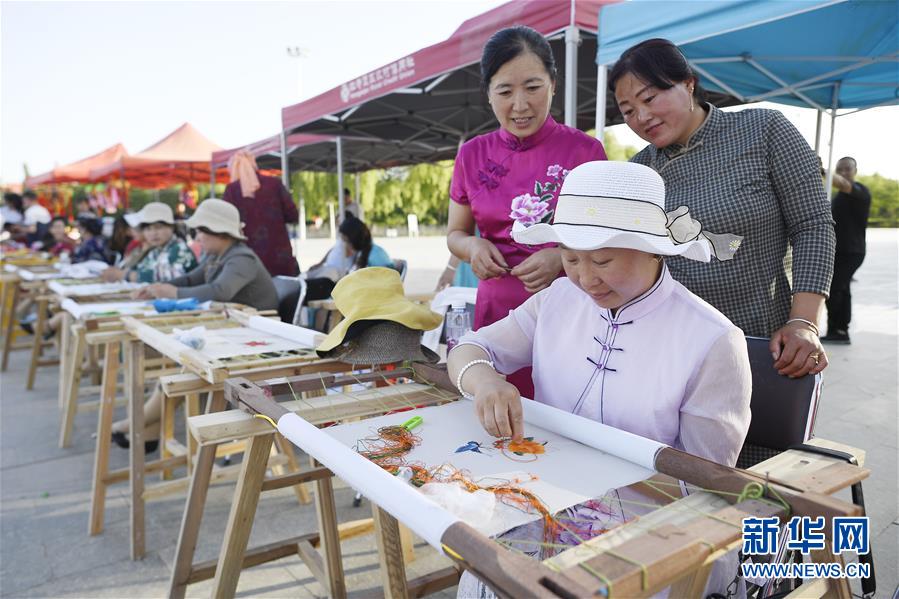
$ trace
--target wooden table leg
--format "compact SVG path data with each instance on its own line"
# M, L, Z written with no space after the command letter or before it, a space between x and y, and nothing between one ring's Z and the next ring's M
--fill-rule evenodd
M404 599L408 596L407 582L399 524L395 518L372 503L372 510L379 553L379 560L385 599Z
M195 393L191 393L185 396L184 412L185 416L185 428L187 436L187 467L188 475L191 475L194 467L194 459L196 455L198 447L196 440L190 432L189 422L189 418L200 414L200 405L199 394Z
M109 469L109 456L111 428L115 405L119 364L119 345L115 343L110 343L105 346L104 368L98 419L89 528L89 535L95 535L103 532L107 484L106 479Z
M20 298L21 292L18 281L6 284L13 285L12 298L12 307L10 310L4 334L4 340L2 360L2 364L0 364L0 371L4 372L7 371L9 355L13 347L14 338L16 337L15 332L16 319L15 316L15 307L18 303Z
M70 371L71 365L70 349L71 339L72 316L67 312L63 313L62 327L60 339L60 374L58 390L58 406L62 414L65 410L65 405L66 395L70 387L69 381L71 375Z
M69 349L67 357L63 358L68 364L68 368L65 369L66 375L60 382L61 388L65 390L60 430L59 447L64 448L69 447L71 440L71 435L77 411L77 405L80 388L83 361L86 345L86 331L83 326L74 326L70 332Z
M167 396L163 394L162 399L161 425L160 428L160 458L165 459L173 455L169 450L167 446L167 440L174 439L175 419L175 414L177 398ZM174 470L170 468L163 470L161 474L162 480L171 480L174 474Z
M184 599L191 571L208 489L212 475L217 445L201 446L195 460L188 494L175 553L173 568L169 584L168 598L173 599Z
M211 595L216 598L229 598L234 597L259 499L261 492L273 439L273 434L253 436L245 453L219 557Z
M293 445L283 437L280 433L275 433L275 443L278 449L286 458L288 463L288 467L291 472L300 472L300 466L293 449ZM294 491L300 504L307 504L311 502L311 498L305 483L292 486Z
M26 390L33 390L36 373L41 356L43 352L43 336L47 321L47 312L49 301L44 297L39 297L36 302L38 313L37 318L34 324L34 335L31 356L26 384Z
M130 428L130 458L129 467L130 471L131 531L131 560L142 559L145 553L144 486L145 463L144 446L144 380L143 373L144 351L143 343L137 340L130 340L125 343L126 351L126 389Z
M326 477L315 482L316 508L320 537L320 545L324 555L324 564L325 574L329 582L330 588L326 590L330 597L340 599L346 597L346 591L342 561L339 534L336 516L336 507L334 499L332 477ZM313 468L319 467L314 459L309 458Z
M91 385L100 385L102 381L101 376L102 374L99 365L99 355L97 346L90 346L88 349L88 355L91 379Z

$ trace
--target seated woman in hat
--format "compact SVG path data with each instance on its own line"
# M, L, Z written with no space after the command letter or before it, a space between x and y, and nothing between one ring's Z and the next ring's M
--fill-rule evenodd
M103 279L110 282L125 280L146 283L164 282L184 275L197 267L197 260L185 241L175 233L175 224L173 211L169 206L161 202L150 202L130 221L135 223L139 229L143 241L148 248L139 259L130 268L111 267L100 273Z
M448 357L448 372L463 394L472 397L481 424L491 436L520 438L526 433L518 390L502 376L532 365L536 400L729 466L734 466L750 423L751 378L745 336L725 316L672 279L663 257L673 255L708 262L711 248L700 225L682 209L665 214L663 181L651 168L629 162L588 162L573 169L563 183L553 223L515 224L512 232L515 242L532 245L559 243L565 274L497 322L464 336ZM609 515L576 505L577 517L587 521ZM518 539L536 531L519 531Z
M197 230L197 237L204 251L205 257L199 266L182 276L163 283L154 283L138 290L132 295L137 299L164 298L195 298L201 301L234 302L262 310L276 309L278 303L276 290L269 273L255 253L244 242L238 210L232 205L219 199L208 199L201 203L195 213L187 222L188 226ZM146 449L151 452L157 447L162 398L158 385L144 406ZM127 436L129 425L126 419L113 424L112 440L121 447L127 448L131 445Z
M193 216L187 221L187 225L197 231L196 236L203 249L205 256L200 265L181 276L164 283L155 283L139 289L134 295L136 299L166 298L195 298L200 301L234 302L250 306L259 310L277 309L278 303L277 292L268 271L253 251L244 243L246 239L241 232L239 212L233 205L218 199L208 199L201 203Z
M449 371L463 393L473 395L483 427L494 436L519 436L523 434L519 394L501 375L532 365L536 400L662 442L726 465L734 465L748 426L751 383L744 333L715 309L672 279L663 258L671 254L708 262L711 250L700 225L683 210L664 213L664 183L648 166L615 162L589 162L572 170L563 185L553 224L514 225L513 236L519 244L559 243L566 277L557 280L500 321L465 336L448 358Z

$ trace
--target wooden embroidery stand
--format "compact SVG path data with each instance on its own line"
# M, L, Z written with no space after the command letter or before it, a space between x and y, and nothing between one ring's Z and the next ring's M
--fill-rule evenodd
M3 297L2 301L3 311L4 337L2 355L2 363L0 363L0 371L5 372L8 367L9 354L13 351L20 350L33 349L36 343L40 343L41 351L45 347L52 345L52 341L44 341L42 337L35 334L32 339L18 342L18 338L29 336L17 327L17 321L15 317L15 309L19 302L26 297L37 294L43 287L43 283L39 281L28 282L22 280L17 273L4 272L0 277L3 285L2 289Z
M168 597L184 597L187 585L214 577L213 597L234 597L241 569L298 554L331 598L346 596L339 540L374 531L392 547L397 547L398 568L410 561L411 537L407 530L384 520L381 511L373 506L374 520L359 520L337 524L330 471L315 464L310 472L266 479L261 461L274 441L280 437L268 423L237 409L189 418L189 424L192 435L200 445L178 541ZM314 424L371 416L416 405L434 405L454 399L456 395L416 383L374 388L362 392L320 395L324 388L338 388L362 382L380 382L386 377L404 377L412 375L412 370L400 369L362 374L312 374L252 382L244 378L234 378L225 383L226 396L234 404L234 391L246 387L266 390L276 395L295 394L302 398L283 403ZM212 471L212 457L218 444L234 438L249 439L218 560L204 563L192 563ZM315 479L318 530L261 547L247 550L247 545L259 499L263 492L301 483ZM451 567L411 582L412 596L454 584L458 577L457 568ZM321 546L323 557L313 548Z
M61 417L60 423L59 448L65 448L70 445L76 412L95 410L100 404L100 400L80 402L82 396L102 396L102 381L108 367L105 360L101 360L107 344L114 344L118 354L120 344L127 335L120 320L132 307L132 299L118 296L112 298L80 297L61 302L62 323L60 329L60 350L61 358L58 398ZM170 374L178 371L170 360L155 355L146 359L146 379L154 380L165 374ZM102 303L105 309L110 311L118 299L122 306L122 313L100 315L88 311L90 306ZM87 372L95 376L91 386L82 387L82 379ZM117 378L118 369L116 363L113 377L114 391L120 388ZM156 313L148 312L144 314L131 313L134 318L154 317ZM85 370L85 357L89 362L89 368Z
M43 348L47 343L44 339L44 333L49 320L48 313L52 310L57 310L60 303L67 297L76 298L84 303L123 300L128 299L129 292L122 290L115 284L104 284L97 278L58 278L33 282L38 286L34 291L37 315L34 325L34 335L32 345L32 354L25 389L32 390L38 367L60 365L60 372L64 373L70 368L68 348L66 343L69 323L65 321L59 330L61 335L60 358L51 360L41 360ZM90 293L81 293L78 289L88 284L93 288ZM95 373L100 373L96 366L96 355L91 355ZM108 288L110 292L103 292L104 287Z
M697 491L542 562L507 549L462 522L453 523L441 533L441 547L457 564L469 570L504 597L648 597L673 584L671 597L700 597L715 561L740 545L743 517L777 516L783 521L792 515L825 517L827 532L834 516L861 516L861 507L832 498L831 494L849 487L869 476L868 470L835 458L790 450L754 467L751 471L739 471L666 447L655 454L655 471L708 491ZM289 403L279 404L272 399L280 393L237 379L226 384L227 398L243 409L276 421L298 407ZM386 597L402 597L411 592L401 569L396 547L388 547L382 540L382 562ZM848 583L844 578L807 582L798 596L850 598ZM445 372L433 367L415 365L418 376L444 388L449 384ZM841 558L827 550L812 552L812 560L819 563L843 562ZM759 485L766 496L758 499L743 498L749 484ZM655 488L645 481L630 486L649 495ZM862 460L861 451L840 447ZM393 517L384 514L382 519L390 524ZM404 513L396 505L392 513Z
M147 471L169 471L183 465L197 468L190 447L180 450L163 437L163 458L146 464L143 449L144 419L143 414L144 392L144 344L181 366L194 377L171 379L164 388L172 397L174 393L187 394L187 414L198 412L200 393L207 392L211 395L206 411L217 411L225 408L220 383L232 376L269 376L274 372L306 372L303 368L308 366L313 371L321 368L319 358L311 348L273 354L240 355L240 351L235 351L235 357L213 359L179 342L169 335L173 328L189 328L202 324L207 330L244 327L251 328L251 314L240 311L227 310L216 317L197 322L196 318L181 319L177 317L146 319L123 317L122 322L130 337L123 342L125 361L125 385L131 434L130 461L127 477L130 483L131 507L131 559L140 559L144 554L144 501L163 493L185 489L184 481L164 481L155 488L145 488L144 475ZM92 510L92 531L98 520L102 528L102 499L105 495L107 481L116 477L114 473L104 474L103 469L108 466L108 442L112 414L102 410L98 428L98 449L94 499L97 508ZM164 409L162 424L164 436L172 432L174 423L171 409ZM286 443L282 447L286 463L296 469L296 463L291 445ZM239 447L229 447L227 453L239 452ZM298 498L305 499L304 490L298 490ZM269 338L272 334L259 332Z

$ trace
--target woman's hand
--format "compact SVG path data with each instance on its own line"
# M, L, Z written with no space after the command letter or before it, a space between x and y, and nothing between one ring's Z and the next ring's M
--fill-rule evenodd
M103 281L108 283L122 281L125 276L125 272L121 269L114 267L108 267L100 273L100 275Z
M455 271L450 269L448 265L443 272L438 280L437 284L435 288L435 292L438 292L451 285L455 277Z
M499 249L491 242L485 239L476 237L472 237L470 243L470 263L473 271L478 278L485 280L501 276L509 270L508 264Z
M523 436L523 415L520 395L518 389L508 381L496 379L482 382L478 386L474 394L476 412L482 425L487 432L495 437L511 437L519 441Z
M824 370L828 364L827 356L816 333L803 323L799 322L792 322L777 330L772 336L769 347L775 360L774 367L780 374L793 378L797 378L810 374L816 374Z
M562 269L561 252L558 248L546 248L533 254L511 270L511 274L521 280L528 292L535 293L548 287L555 280Z
M133 299L173 299L177 298L177 287L164 283L156 283L140 288L132 293Z

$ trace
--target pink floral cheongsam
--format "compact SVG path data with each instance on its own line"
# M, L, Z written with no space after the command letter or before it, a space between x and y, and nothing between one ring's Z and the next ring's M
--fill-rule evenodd
M550 115L534 135L521 140L503 128L471 139L462 146L456 158L450 193L452 201L470 206L481 236L490 241L501 251L509 267L513 268L535 252L553 245L531 246L516 243L510 236L514 218L530 223L551 220L561 184L568 171L585 162L607 159L601 142L576 129L558 123ZM474 329L491 324L503 318L530 297L521 280L507 273L501 277L483 281L478 286ZM508 377L524 397L534 397L529 367Z

